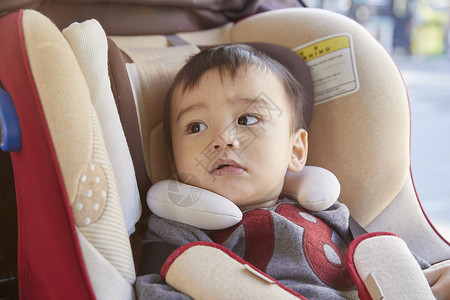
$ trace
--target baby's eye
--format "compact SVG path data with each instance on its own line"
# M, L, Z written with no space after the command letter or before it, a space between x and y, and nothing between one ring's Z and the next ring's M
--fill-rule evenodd
M260 118L256 116L250 115L242 115L244 116L240 116L237 121L238 124L241 125L245 126L252 125L260 121Z
M188 128L189 133L197 133L202 131L208 128L206 124L199 122L195 122L191 123L187 126Z

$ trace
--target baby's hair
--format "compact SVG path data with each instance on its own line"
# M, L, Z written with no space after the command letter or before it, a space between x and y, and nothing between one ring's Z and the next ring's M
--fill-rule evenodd
M188 61L175 77L165 99L164 110L164 126L169 149L172 149L171 131L170 122L171 100L175 91L180 88L182 94L196 87L205 73L210 70L217 69L222 77L225 74L234 79L239 70L243 67L254 67L266 72L272 72L281 82L289 101L288 105L291 107L291 128L293 132L301 128L307 129L303 115L306 103L302 86L287 69L287 68L274 59L262 52L250 46L242 44L232 44L230 45L224 45L208 48L191 57Z

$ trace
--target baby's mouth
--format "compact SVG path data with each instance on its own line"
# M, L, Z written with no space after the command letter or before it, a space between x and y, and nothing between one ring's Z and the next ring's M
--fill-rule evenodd
M238 175L243 173L247 171L238 163L231 159L227 158L219 158L213 165L211 169L210 173L217 176L232 175Z

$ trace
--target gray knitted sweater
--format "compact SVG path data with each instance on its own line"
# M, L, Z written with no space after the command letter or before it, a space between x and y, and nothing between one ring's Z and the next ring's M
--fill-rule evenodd
M244 212L242 221L233 227L216 231L205 231L192 226L160 218L154 215L150 216L148 225L149 229L146 240L150 242L166 242L177 246L181 246L194 241L206 241L219 243L291 289L310 299L348 299L357 298L356 288L349 276L345 262L346 249L352 238L349 229L349 212L346 206L340 203L336 203L327 210L318 212L310 212L299 207L298 203L287 199L282 199L275 206L267 209L255 209ZM190 299L185 295L180 293L166 284L157 273L138 277L136 284L136 291L139 299Z

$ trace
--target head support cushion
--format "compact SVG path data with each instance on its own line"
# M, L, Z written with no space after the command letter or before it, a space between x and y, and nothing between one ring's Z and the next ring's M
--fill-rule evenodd
M210 191L173 180L162 180L153 185L147 193L147 202L148 206L153 213L160 217L194 226L202 229L211 230L218 230L230 227L240 222L242 218L242 212L235 204L226 198L220 195ZM286 195L286 196L297 200L302 207L312 211L318 211L326 209L335 203L340 193L340 186L338 180L332 173L325 169L319 167L305 166L304 170L296 174L296 178L292 183L296 184L300 183L297 195Z

